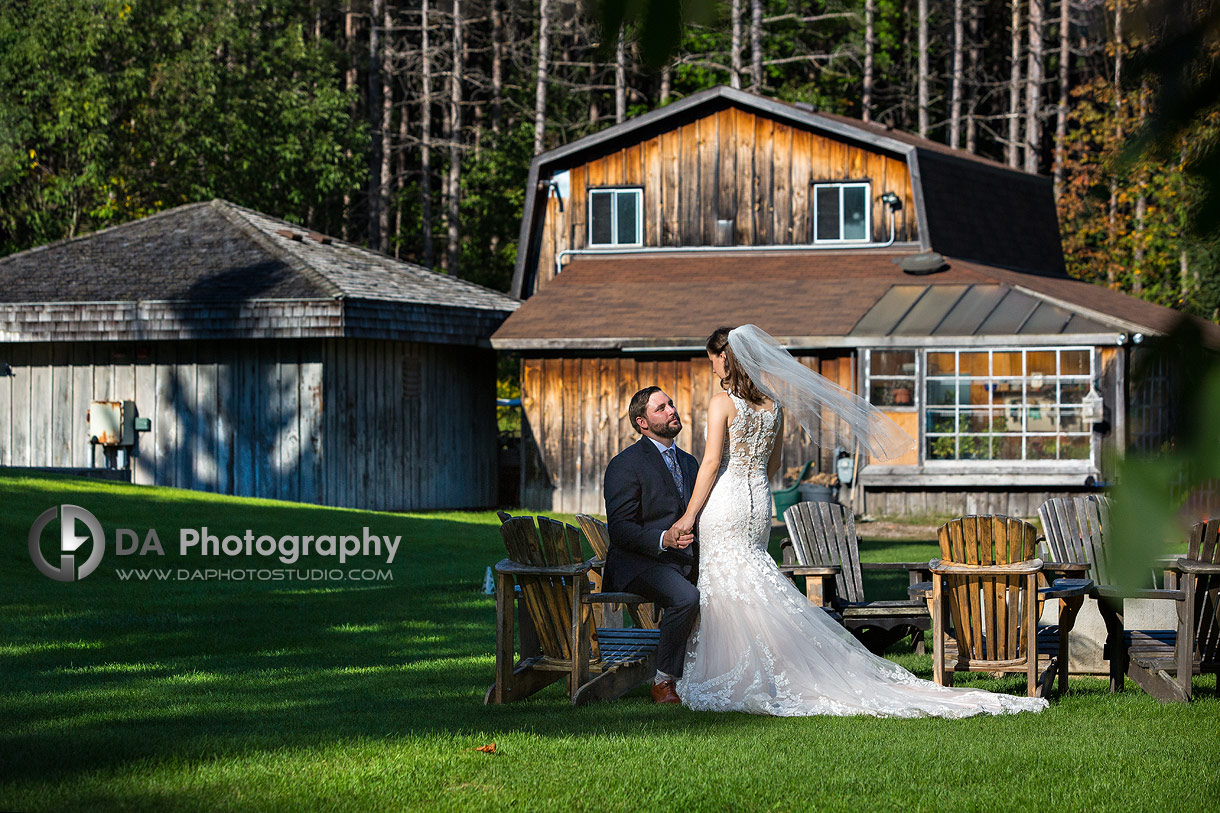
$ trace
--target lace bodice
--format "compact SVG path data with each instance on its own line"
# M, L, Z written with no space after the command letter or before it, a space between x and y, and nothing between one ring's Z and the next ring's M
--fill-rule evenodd
M759 409L737 395L728 393L738 413L730 424L725 437L720 466L721 473L730 468L743 472L762 472L764 476L777 434L779 407L777 403L770 409Z

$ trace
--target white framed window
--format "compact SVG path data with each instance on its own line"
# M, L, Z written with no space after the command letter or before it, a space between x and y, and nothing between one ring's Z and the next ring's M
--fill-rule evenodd
M865 358L866 388L870 402L891 412L913 407L920 413L921 435L920 461L932 466L944 463L1029 466L1047 465L1074 468L1088 465L1093 459L1093 426L1084 420L1083 401L1094 380L1095 362L1092 347L978 349L868 350Z
M643 245L643 188L605 188L589 190L589 247L637 247Z
M864 181L814 184L813 189L814 216L813 221L814 243L835 242L869 242L871 238L871 183Z
M917 352L911 349L869 350L866 360L866 373L868 380L868 396L870 403L895 411L907 411L916 408L917 362Z

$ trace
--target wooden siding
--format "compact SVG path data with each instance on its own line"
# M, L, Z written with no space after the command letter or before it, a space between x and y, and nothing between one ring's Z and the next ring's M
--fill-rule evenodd
M91 400L135 401L138 415L151 419L152 431L139 433L131 458L132 482L313 503L388 510L477 507L494 504L496 492L494 398L494 356L491 351L453 346L374 340L325 339L200 342L0 344L0 359L12 365L14 375L0 378L0 466L85 468L105 465L103 452L89 444L85 415Z
M1038 508L1051 497L1074 497L1100 493L1095 490L1050 489L1046 490L995 490L975 489L941 490L920 488L884 489L870 487L865 489L863 513L876 517L925 517L931 519L987 514L999 514L1016 517L1037 518ZM863 536L867 536L867 525L857 526Z
M527 510L604 513L603 475L610 458L640 438L629 425L627 411L631 396L642 387L656 384L672 397L684 423L676 442L699 459L704 453L707 405L719 387L705 355L693 357L655 359L638 357L524 359L522 365L521 389L523 410L521 504ZM830 470L834 443L831 439L822 450L807 440L799 426L785 425L782 468L800 465L811 459L817 460L818 470ZM847 354L802 358L802 362L849 389L854 379L853 358Z
M643 195L644 246L716 246L718 220L732 220L735 245L777 245L804 244L812 241L812 182L870 179L872 183L872 237L878 243L889 239L888 212L879 197L893 191L904 204L896 216L896 240L910 241L919 239L909 173L905 159L867 150L860 146L792 126L744 110L728 108L569 169L570 191L561 213L559 200L551 195L545 207L536 279L539 289L554 275L555 259L559 251L588 247L588 189L606 186L642 186Z

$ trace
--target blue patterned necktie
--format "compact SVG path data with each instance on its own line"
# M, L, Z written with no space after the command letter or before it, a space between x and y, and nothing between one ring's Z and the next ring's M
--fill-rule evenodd
M677 459L675 448L672 446L663 453L664 458L680 494L684 494L683 487L683 477Z

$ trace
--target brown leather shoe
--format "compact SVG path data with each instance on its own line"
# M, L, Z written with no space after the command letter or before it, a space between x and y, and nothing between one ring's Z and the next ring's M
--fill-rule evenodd
M654 702L660 704L681 704L680 698L676 691L675 682L672 680L665 680L659 683L655 683L651 688L651 697Z

